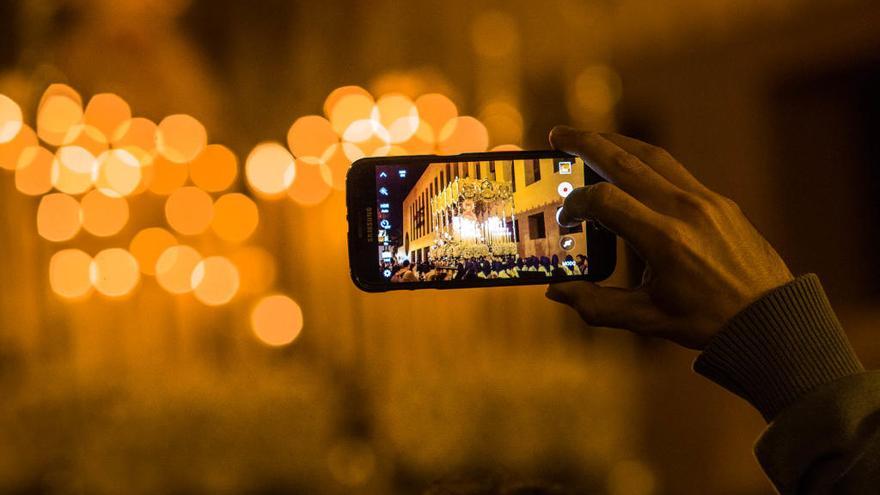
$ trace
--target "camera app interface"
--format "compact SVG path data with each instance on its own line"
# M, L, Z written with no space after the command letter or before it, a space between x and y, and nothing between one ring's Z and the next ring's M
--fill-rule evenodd
M559 226L556 216L565 198L573 189L584 185L584 163L576 158L543 158L539 159L436 163L413 165L378 166L376 170L378 239L378 266L383 278L395 283L529 278L554 279L588 274L585 227L583 223L573 228Z

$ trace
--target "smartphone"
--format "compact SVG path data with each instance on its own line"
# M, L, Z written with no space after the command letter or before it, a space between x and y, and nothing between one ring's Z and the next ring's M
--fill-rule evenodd
M613 272L616 262L616 235L591 220L567 229L557 223L557 213L566 197L573 189L603 180L579 158L557 151L514 151L460 154L453 156L428 155L363 158L354 162L347 175L347 202L349 258L352 281L362 290L372 292L406 289L483 287L538 284L566 280L603 280Z

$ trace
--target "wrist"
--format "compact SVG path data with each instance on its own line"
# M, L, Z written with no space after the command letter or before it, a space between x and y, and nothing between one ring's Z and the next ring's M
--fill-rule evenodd
M863 370L844 333L816 276L810 273L769 291L731 318L716 335L712 337L694 364L694 370L748 401L769 421L781 410L805 393L822 384Z

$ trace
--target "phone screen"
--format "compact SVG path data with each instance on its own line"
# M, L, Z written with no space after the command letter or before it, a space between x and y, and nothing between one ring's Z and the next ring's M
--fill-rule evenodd
M500 279L536 279L581 277L589 273L586 232L584 223L571 228L561 227L556 219L565 197L575 188L585 185L585 166L579 158L537 158L533 159L440 162L409 164L376 165L376 213L378 222L376 264L382 278L396 284L454 281L478 282Z

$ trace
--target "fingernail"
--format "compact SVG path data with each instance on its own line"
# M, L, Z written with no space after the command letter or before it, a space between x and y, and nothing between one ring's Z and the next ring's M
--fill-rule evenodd
M558 138L563 138L571 135L577 132L575 128L565 125L558 125L553 127L550 133L550 137L551 141Z

